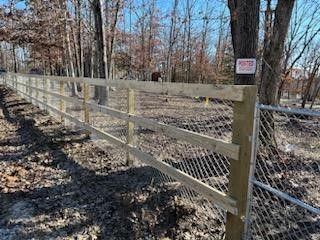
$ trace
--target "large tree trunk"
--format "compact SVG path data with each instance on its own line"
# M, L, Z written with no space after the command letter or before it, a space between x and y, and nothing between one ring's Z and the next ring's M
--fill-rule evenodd
M204 83L204 79L205 77L203 65L204 65L204 60L206 56L207 44L207 37L209 29L208 30L209 20L209 14L210 16L209 7L209 3L207 0L206 5L205 15L203 19L203 24L202 35L200 52L199 67L198 83Z
M17 64L16 55L15 44L13 44L12 47L12 51L13 63L13 67L14 73L17 73L18 71Z
M100 0L95 0L92 2L92 6L94 17L95 32L96 42L96 62L98 66L98 70L97 74L99 78L106 78L106 73L105 68L106 69L104 49L105 48L104 43L102 14L103 14L101 10ZM106 105L107 101L107 88L103 86L96 86L95 89L95 96L98 100L100 105L101 104Z
M312 101L310 107L311 110L315 102L320 91L320 84L318 84L318 85L313 96Z
M187 21L186 19L187 25L187 53L188 59L187 63L186 80L189 84L191 80L191 70L192 52L191 35L191 25L192 17L191 19L192 11L192 7L190 1L191 0L187 0L187 10L186 8L187 14Z
M111 72L111 66L114 66L113 56L114 50L114 43L116 39L116 34L115 34L117 22L118 22L118 18L120 7L120 0L117 0L114 11L113 17L113 21L111 22L110 29L110 34L109 38L110 38L109 42L107 46L107 59L108 59L110 63L108 65L108 75L110 79L113 79Z
M168 49L166 63L166 81L171 82L172 80L172 61L173 47L175 42L176 34L176 27L177 9L179 0L174 0L174 2L171 17L170 31Z
M312 70L309 76L307 85L303 94L303 97L301 107L304 108L305 108L306 102L307 104L308 99L312 98L311 88L314 81L317 75L318 71L320 67L320 56L318 57L317 57L312 68Z
M231 26L232 42L234 51L234 55L235 63L238 58L256 58L256 55L258 40L259 16L260 0L228 0L228 6L230 11L231 19ZM244 85L250 85L255 84L255 75L235 75L235 84Z
M277 97L281 74L282 57L284 50L284 45L293 9L295 0L279 0L276 7L274 19L272 26L271 33L266 36L270 39L265 39L263 52L262 65L261 80L259 90L260 95L259 96L261 103L269 105L277 105ZM261 119L261 129L260 136L263 145L276 146L276 142L274 132L274 119L273 112L265 112L264 115Z
M277 103L278 85L280 81L281 69L281 61L284 48L284 45L289 25L295 0L279 0L275 12L275 17L273 25L272 33L268 44L264 48L261 77L261 82L259 91L260 93L260 102L264 104L269 104L273 105Z
M71 75L74 79L75 75L75 71L74 67L73 56L71 48L70 35L70 25L69 27L66 20L66 40L68 56L69 63L71 74ZM72 96L78 96L77 86L76 83L71 83Z

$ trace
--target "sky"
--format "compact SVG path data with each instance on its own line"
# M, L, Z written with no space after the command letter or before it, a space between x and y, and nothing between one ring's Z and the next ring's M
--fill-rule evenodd
M25 7L25 3L24 2L26 1L19 1L16 5L16 7L20 9L24 9ZM0 5L3 5L8 3L8 1L6 0L0 0Z

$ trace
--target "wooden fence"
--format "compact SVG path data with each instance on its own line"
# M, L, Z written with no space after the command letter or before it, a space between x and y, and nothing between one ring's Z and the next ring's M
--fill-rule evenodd
M252 153L252 142L256 96L256 86L194 84L145 82L140 81L95 79L87 78L76 78L52 76L44 76L7 73L4 78L4 83L11 88L14 89L26 99L42 106L60 116L62 120L66 119L104 139L127 150L127 160L128 164L132 163L131 155L178 181L205 197L210 201L223 209L227 212L226 231L225 235L227 240L239 240L243 235L245 228L245 220L247 209L248 183ZM155 121L144 117L135 115L135 94L136 90L146 92L162 94L188 96L188 97L203 96L217 99L233 101L232 143L228 142L202 134ZM229 193L222 192L165 162L157 160L154 156L144 152L134 145L134 125L144 127L176 139L181 140L200 147L208 149L230 158ZM89 102L89 86L108 86L127 90L127 112ZM127 140L124 141L90 124L90 110L98 111L127 122ZM65 95L64 89L67 82L82 84L83 98L81 99ZM73 103L83 107L84 122L65 112L65 102ZM60 93L51 92L48 88L48 80L58 82L60 87ZM53 97L60 99L58 107L50 105L46 99ZM39 99L39 93L47 97ZM46 84L38 84L39 80ZM30 81L36 82L30 85Z

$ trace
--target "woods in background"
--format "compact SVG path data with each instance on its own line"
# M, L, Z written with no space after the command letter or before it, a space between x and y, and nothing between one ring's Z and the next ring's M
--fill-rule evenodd
M16 1L10 1L0 9L1 13L1 52L5 53L9 61L2 61L10 71L28 72L30 68L38 68L43 70L45 74L51 74L75 76L90 76L114 79L117 78L150 80L152 72L161 72L161 77L164 81L213 82L225 79L229 79L232 74L232 57L225 57L226 52L231 53L230 36L228 32L228 25L227 12L223 6L216 10L210 0L193 0L181 1L177 0L161 4L155 0L147 1L123 0L101 1L72 0L36 1L25 1L25 5L19 9ZM9 48L12 53L8 53Z
M319 56L320 10L318 1L280 0L276 1L244 0L213 1L209 0L172 0L168 1L150 0L62 0L42 1L38 0L22 1L10 0L0 7L0 67L13 72L35 72L54 75L116 79L137 79L147 81L158 75L162 81L174 82L219 83L228 84L233 83L234 71L234 59L241 57L253 57L258 59L258 67L256 76L238 76L234 79L236 84L258 84L262 103L277 104L284 95L299 95L306 101L314 101L320 88L319 71ZM107 99L108 89L99 86L96 90L97 97L102 104ZM77 95L77 87L73 85L73 94ZM298 77L293 73L298 70L302 72Z

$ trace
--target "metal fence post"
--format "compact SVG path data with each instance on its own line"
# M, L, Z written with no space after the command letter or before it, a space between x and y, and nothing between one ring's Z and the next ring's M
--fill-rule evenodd
M255 170L257 157L257 154L260 142L259 143L260 122L260 110L258 106L258 104L257 103L255 107L254 120L254 126L253 130L251 158L250 167L248 187L247 202L247 207L246 211L245 222L244 239L249 239L250 237L251 211L252 203L254 179ZM258 98L256 102L259 102Z
M249 186L248 187L250 171L250 163L252 159L252 143L254 127L254 117L256 100L257 90L256 86L249 86L244 89L244 101L240 102L235 102L233 108L234 116L232 128L233 130L232 142L236 144L240 145L240 152L239 161L231 160L230 166L229 187L229 195L237 200L238 215L227 213L226 231L226 240L238 240L243 238L245 230L245 218L247 211L247 202Z
M127 92L127 112L133 114L135 110L135 101L134 90L132 89L128 89ZM134 140L134 123L129 121L127 123L127 144L133 144ZM129 154L131 153L127 152L127 164L128 166L133 164L133 157Z

